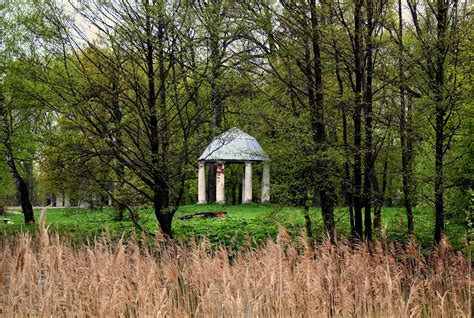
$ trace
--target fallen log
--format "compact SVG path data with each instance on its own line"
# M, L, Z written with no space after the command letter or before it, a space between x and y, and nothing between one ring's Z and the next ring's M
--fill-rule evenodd
M177 218L181 220L186 220L196 218L226 218L227 216L227 212L225 211L221 211L217 212L203 212L190 215L187 215L183 216Z

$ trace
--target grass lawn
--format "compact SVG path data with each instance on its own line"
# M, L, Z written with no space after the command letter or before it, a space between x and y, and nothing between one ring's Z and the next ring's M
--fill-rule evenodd
M255 245L263 243L270 237L275 239L280 225L284 226L293 237L298 236L305 228L302 211L298 208L275 205L265 205L251 204L249 205L189 205L180 207L173 224L174 237L181 242L189 241L193 237L198 240L205 238L213 245L225 244L230 247L239 247L245 242ZM113 221L113 209L93 210L75 208L53 209L47 210L46 223L52 230L68 236L79 242L101 235L108 231L113 238L123 234L128 235L134 231L133 222L126 220L121 222ZM382 226L387 228L388 239L406 240L406 216L403 208L383 208ZM434 223L433 210L426 208L415 208L414 213L415 232L422 248L429 248L432 242ZM37 226L30 227L23 225L23 217L21 213L7 212L5 217L15 224L5 224L0 221L0 235L10 235L25 231L38 232ZM446 233L452 245L457 249L463 249L466 232L466 227L462 220L451 219L446 222ZM350 231L349 220L346 208L338 208L335 213L337 232L349 238ZM227 211L228 215L227 219L202 219L180 220L176 218L183 215L210 211ZM141 225L148 231L155 232L157 227L152 209L144 209L139 211ZM310 211L312 216L314 231L320 240L322 238L323 228L320 210L315 208ZM35 209L37 224L40 211Z

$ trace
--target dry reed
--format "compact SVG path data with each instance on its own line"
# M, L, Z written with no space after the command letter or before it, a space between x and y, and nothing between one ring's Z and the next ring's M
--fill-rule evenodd
M103 238L80 248L74 247L57 235L48 233L42 223L39 237L34 239L27 235L0 242L0 316L80 316L109 317L113 316L227 317L407 317L415 316L471 317L470 292L470 263L461 255L454 252L445 244L428 257L421 257L413 244L400 250L394 243L352 246L344 241L335 245L325 242L313 250L308 248L304 237L298 242L291 240L283 228L276 243L270 240L265 246L240 252L231 257L224 248L211 252L206 246L206 242L195 243L188 247L164 247L160 240L153 244L144 241L116 242Z

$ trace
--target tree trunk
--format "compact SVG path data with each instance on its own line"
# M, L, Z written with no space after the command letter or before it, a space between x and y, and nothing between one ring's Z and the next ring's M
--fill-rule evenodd
M171 226L173 215L168 208L169 201L168 192L168 186L165 178L166 173L163 169L167 163L162 161L166 159L166 149L163 148L160 156L160 142L159 137L161 137L161 146L166 148L167 144L165 132L167 128L165 121L160 132L156 103L155 77L154 56L154 47L152 41L152 27L150 2L148 0L146 8L146 32L147 36L146 45L147 76L148 82L148 94L147 103L149 114L149 136L152 165L153 193L153 203L156 217L163 234L168 238L172 238ZM159 24L158 40L160 48L158 56L158 62L160 85L160 97L161 115L163 120L166 104L165 86L164 77L165 77L163 47L164 34L163 25Z
M345 198L346 204L348 207L349 218L350 222L351 236L354 237L354 217L353 206L352 191L350 169L350 160L349 162L350 151L347 134L347 104L342 100L340 104L341 109L343 141L343 147L346 158L344 162L344 177L342 183L342 191ZM340 99L344 98L344 91L343 80L340 73L340 61L338 52L335 49L335 55L334 55L336 66L336 76L338 83L339 93L338 91ZM333 43L333 44L335 48L335 43Z
M222 109L220 94L218 85L218 81L220 76L220 67L221 63L220 59L219 42L219 35L215 25L211 25L209 29L210 42L209 45L210 49L211 73L210 85L211 91L211 139L213 139L220 130L222 125L223 110ZM208 203L214 203L216 200L216 177L217 169L216 165L210 164L208 172Z
M311 247L314 241L314 237L312 229L312 224L309 212L310 207L309 206L309 201L307 197L304 199L303 210L305 222L306 232L308 237L308 241L311 243Z
M374 186L374 191L376 191L376 198L374 210L374 226L373 224L374 229L378 229L381 227L382 217L382 207L385 203L385 194L387 186L387 177L388 163L388 159L389 158L385 157L382 175L382 188L380 189L378 181L374 172L375 179L372 183Z
M355 238L359 239L363 238L362 207L361 189L362 183L361 150L361 123L362 101L362 90L363 74L362 55L363 51L362 42L362 10L363 0L357 0L355 5L354 22L355 26L354 37L355 78L355 103L353 116L354 128L354 183L353 190Z
M371 169L373 169L370 174L372 187L374 196L374 215L373 226L374 230L376 230L380 229L381 223L381 215L383 200L383 195L381 191L376 173L375 166L374 164Z
M398 0L398 6L399 14L398 12L399 26L398 34L399 48L399 78L400 82L399 86L400 92L400 121L399 125L400 133L400 138L402 161L404 201L407 217L407 229L408 235L413 235L413 215L411 197L411 179L412 173L410 165L411 157L411 134L408 133L407 128L407 119L405 88L404 64L403 57L404 52L403 37L403 26L402 7L401 0Z
M120 108L119 95L120 94L119 87L119 80L116 69L112 68L111 91L111 95L112 103L111 103L113 119L115 131L114 135L117 148L123 148L122 133L121 129L122 113ZM115 211L115 221L122 221L124 216L125 204L123 201L124 189L125 167L123 163L116 159L115 158L114 171L118 182L113 185L113 192L114 200L113 204Z
M124 186L123 182L124 178L124 174L125 168L123 164L119 162L116 162L115 167L116 165L115 172L115 173L119 182L114 186L115 198L114 202L115 216L115 220L118 221L122 221L124 216L125 206L124 202L122 197L124 193Z
M8 121L6 109L4 107L4 99L3 94L0 97L0 114L2 125L3 135L2 139L6 158L7 165L12 176L14 180L17 190L20 195L20 201L24 217L25 224L34 224L35 222L33 210L29 195L29 192L27 184L22 177L19 172L17 168L16 164L14 160L12 148L10 141L11 133Z
M311 28L311 39L313 58L314 72L311 71L310 60L310 56L306 53L307 62L308 96L310 108L313 137L317 151L323 152L327 150L327 139L324 121L324 102L322 72L321 51L320 47L318 19L316 9L316 0L310 0L310 6ZM330 175L332 171L330 162L326 159L322 159L317 163L316 172L319 180L317 185L321 200L322 215L326 231L333 241L335 235L334 208L336 201L336 190L330 180Z
M163 12L160 12L159 18L160 20L158 26L158 62L160 90L159 91L159 98L160 102L159 107L159 134L161 145L161 158L160 173L162 181L161 186L163 192L164 204L165 208L169 206L168 165L167 163L168 159L169 135L169 128L167 104L167 97L166 90L167 92L166 81L167 75L164 49L165 45L164 41L165 37L165 28ZM173 58L170 58L169 64L174 63Z
M446 47L446 29L447 23L448 3L442 0L437 0L437 34L435 88L435 110L436 114L435 125L435 216L435 226L434 241L437 245L441 240L444 229L444 168L443 164L444 156L444 134L446 109L444 104L445 100L445 64L444 66Z
M364 98L365 114L365 135L364 186L364 207L365 213L364 217L365 235L365 239L371 240L372 236L372 182L370 182L376 178L375 173L375 159L373 149L373 144L372 140L373 136L373 108L373 94L372 90L373 70L373 50L372 35L374 30L373 7L373 0L366 0L367 35L366 38L366 67L366 81Z
M160 194L156 194L157 198L155 201L154 205L155 215L157 219L162 233L165 237L167 239L172 239L172 222L174 214L173 212L163 208L163 198L160 197Z
M351 237L354 237L355 231L354 217L353 200L352 189L351 184L350 165L348 157L344 164L345 182L345 193L346 203L348 207L349 216L351 232ZM346 110L343 110L343 133L344 145L345 149L349 149L347 141L347 119ZM347 157L349 151L347 150L346 151Z
M440 242L442 234L444 230L444 197L443 163L444 151L443 147L444 133L444 112L437 107L436 122L436 130L435 153L435 226L434 241L436 244Z

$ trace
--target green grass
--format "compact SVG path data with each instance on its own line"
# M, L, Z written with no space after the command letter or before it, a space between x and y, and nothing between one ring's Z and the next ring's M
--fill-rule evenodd
M206 238L211 245L215 246L222 244L236 248L240 246L245 242L255 245L263 243L269 238L276 238L279 224L284 226L293 238L297 236L305 229L304 218L300 209L275 205L265 205L252 204L248 205L189 205L180 207L173 224L173 232L175 239L181 242L186 242L193 238L200 240ZM46 217L46 223L52 231L71 237L78 242L108 233L113 237L117 237L123 234L128 235L134 231L133 223L128 220L119 222L113 220L113 209L94 210L71 208L65 209L48 209ZM387 235L390 240L406 241L406 216L403 208L383 208L382 226L387 228ZM422 248L431 248L434 226L434 218L432 210L425 208L414 209L415 233ZM34 233L38 231L37 226L23 226L23 215L9 212L5 216L15 224L5 224L0 221L0 235L10 235L26 231ZM451 219L446 222L446 234L453 246L457 249L463 249L463 239L466 234L466 228L461 220ZM335 211L337 232L349 238L350 232L349 220L346 208L340 208ZM183 215L210 211L227 211L228 217L224 219L200 219L180 220L176 218ZM144 209L139 211L141 224L146 231L154 232L158 229L152 209ZM320 209L315 208L310 211L313 222L314 231L318 239L322 239L323 227ZM35 210L37 222L39 219L40 210Z

